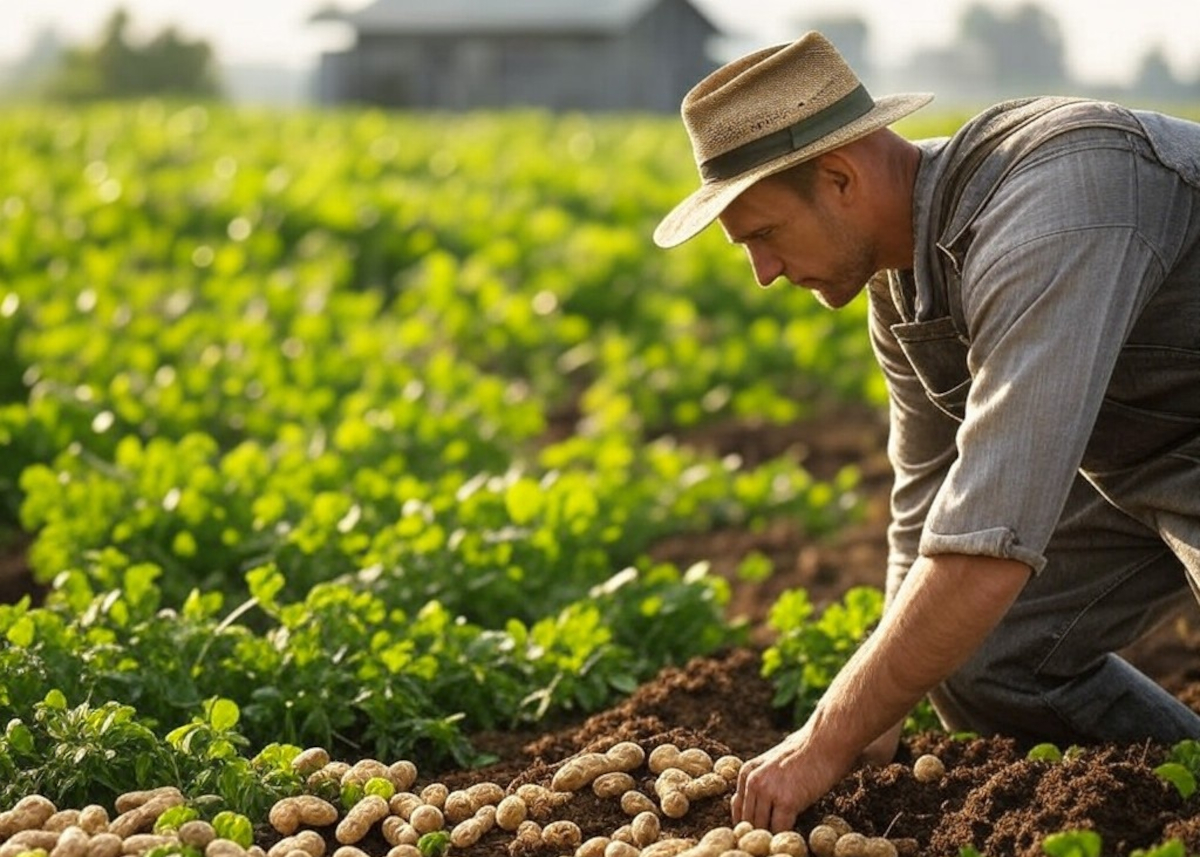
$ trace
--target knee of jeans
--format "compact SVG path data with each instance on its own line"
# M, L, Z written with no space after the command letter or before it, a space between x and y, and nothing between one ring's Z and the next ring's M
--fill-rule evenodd
M1039 723L1044 723L1047 711L1042 688L1032 673L1026 675L1027 681L1019 681L1015 674L991 675L976 663L951 676L928 693L930 700L944 727L951 732L973 732L984 735L1003 734L1026 740L1035 734Z

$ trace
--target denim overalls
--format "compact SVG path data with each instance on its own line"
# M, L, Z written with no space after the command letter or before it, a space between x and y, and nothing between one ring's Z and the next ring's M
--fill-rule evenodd
M870 284L872 338L891 393L890 455L896 472L890 537L889 592L894 594L917 556L956 553L1018 559L1036 570L1021 597L971 660L931 696L948 727L1062 742L1200 737L1200 718L1116 655L1200 585L1200 124L1084 100L1040 98L1001 104L964 126L952 139L925 142L913 200L917 248L913 271L890 271Z

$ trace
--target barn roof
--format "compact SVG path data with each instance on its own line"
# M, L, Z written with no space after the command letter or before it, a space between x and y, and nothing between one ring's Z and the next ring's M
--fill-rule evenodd
M463 31L482 32L532 31L618 32L627 28L661 0L376 0L358 11L346 12L330 7L314 16L314 20L344 21L360 32L450 33Z

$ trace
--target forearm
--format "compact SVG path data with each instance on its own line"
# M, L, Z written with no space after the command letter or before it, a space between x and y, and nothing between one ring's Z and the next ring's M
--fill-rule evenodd
M949 555L920 559L887 609L878 629L845 666L822 699L808 727L840 743L848 759L907 714L925 694L964 663L1005 614L1029 578L1030 567L1016 561L974 556Z

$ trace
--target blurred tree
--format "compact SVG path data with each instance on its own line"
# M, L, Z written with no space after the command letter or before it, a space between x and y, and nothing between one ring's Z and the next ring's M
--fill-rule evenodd
M220 95L212 49L205 41L189 41L180 36L173 27L168 27L144 44L133 44L127 36L131 17L125 9L117 9L106 23L99 44L93 47L76 47L66 51L57 70L48 81L45 92L49 97L71 101L131 98L162 95L213 98Z
M48 78L59 65L64 48L62 40L56 30L51 27L41 27L34 36L24 54L7 70L5 84L5 94L20 94L42 88Z
M1167 101L1185 100L1195 97L1195 90L1181 81L1176 75L1160 45L1154 46L1143 54L1132 88L1134 94L1154 100Z
M1006 16L978 2L968 7L960 20L960 32L964 41L982 53L998 87L1011 89L1047 91L1063 87L1069 80L1066 68L1064 41L1060 26L1055 18L1035 3L1024 3Z

